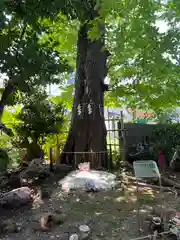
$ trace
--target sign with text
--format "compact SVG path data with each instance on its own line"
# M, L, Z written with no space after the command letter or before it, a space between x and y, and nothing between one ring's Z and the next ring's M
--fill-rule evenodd
M133 166L135 173L136 178L160 178L160 174L159 170L155 161L151 160L138 160L133 162Z

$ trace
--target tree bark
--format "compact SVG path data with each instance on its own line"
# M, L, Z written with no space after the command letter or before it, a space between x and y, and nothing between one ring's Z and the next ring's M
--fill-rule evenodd
M6 105L8 97L14 92L15 92L17 88L17 84L14 84L12 81L13 77L12 68L11 71L9 78L10 79L5 87L5 88L2 94L0 101L0 122L1 122L4 109ZM20 35L18 46L16 50L15 58L18 63L19 69L21 70L20 64L18 59L19 51L18 53L20 46L21 48L22 41L26 31L27 27L27 23L25 21ZM1 130L5 132L7 135L12 136L14 135L11 129L7 128L4 124L1 123Z
M11 93L12 94L16 89L12 83L10 82L9 81L7 85L6 85L1 97L0 102L0 122L2 119L3 112L7 102L7 100ZM8 135L13 136L13 134L12 130L8 128L2 123L1 124L1 130L5 132Z
M13 84L9 83L5 86L5 90L4 88L0 101L0 116L2 116L7 100L10 94L14 92L15 90L15 86L14 88Z
M104 37L105 27L103 23L100 27L100 39L92 41L88 38L88 32L91 26L87 23L80 27L79 31L77 47L76 77L75 82L75 93L72 114L71 124L66 144L65 144L62 156L62 162L76 165L84 161L90 161L93 168L101 166L107 167L106 131L106 128L104 120L104 98L103 83L107 73L107 65L106 67L107 54L104 50ZM78 113L78 108L80 108L80 113ZM87 109L91 107L91 111ZM87 152L91 152L90 154L86 154Z

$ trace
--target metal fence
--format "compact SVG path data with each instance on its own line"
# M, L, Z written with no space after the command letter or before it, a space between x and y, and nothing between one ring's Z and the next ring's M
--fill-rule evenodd
M120 157L121 150L120 141L120 134L119 123L120 119L118 118L113 117L109 118L111 117L107 118L106 117L105 121L107 132L107 147L109 159L115 162L119 161Z
M117 161L119 158L120 153L120 149L119 134L118 123L120 120L119 118L112 116L107 116L105 119L105 123L107 131L107 153L101 152L93 153L89 153L89 155L88 159L100 159L98 158L105 159L105 157L100 156L102 155L104 156L108 154L108 159L112 161ZM59 146L60 153L58 155L60 154L63 148L64 142L69 130L70 123L69 119L66 123L66 125L64 131L61 133L65 135L62 142L57 143ZM14 151L11 151L13 156L13 158L21 158L20 155L21 155L18 150ZM77 153L76 159L80 158L80 155L83 160L85 155L87 159L87 153L83 152L81 153ZM57 153L55 153L57 150L57 146L55 150L55 148L53 148L53 155L56 159L55 155L57 155ZM5 135L0 131L1 138L3 139ZM8 122L6 125L13 124ZM98 156L95 158L94 155ZM72 153L67 153L70 154ZM14 155L16 154L17 156Z

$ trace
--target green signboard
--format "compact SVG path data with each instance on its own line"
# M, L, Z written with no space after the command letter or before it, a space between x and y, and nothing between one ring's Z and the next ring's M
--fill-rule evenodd
M146 124L148 122L148 118L136 118L135 123L142 123Z

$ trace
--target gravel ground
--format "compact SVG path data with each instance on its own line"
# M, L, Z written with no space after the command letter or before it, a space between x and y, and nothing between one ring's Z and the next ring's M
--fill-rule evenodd
M0 240L38 240L55 239L68 240L68 234L63 233L72 233L77 232L78 226L86 224L91 228L92 235L90 239L97 240L113 240L117 239L129 240L139 236L136 211L137 207L136 194L136 187L128 185L124 188L121 188L104 192L95 193L73 192L68 194L62 193L58 184L50 184L49 189L53 192L50 198L43 201L37 194L32 208L23 207L17 210L12 211L8 210L1 210L1 220L8 219L14 220L22 226L22 230L18 233L13 233L6 235L1 235ZM51 212L60 208L67 216L63 225L57 225L49 232L34 231L34 219L36 219L44 213ZM153 205L158 205L162 199L158 197L158 194L151 191L140 199L142 200L143 208L141 219L142 224L144 216L147 211L151 210ZM166 195L166 204L175 207L179 206L180 199L177 197L176 201L172 195L168 195L168 200ZM143 223L143 229L146 228ZM147 234L146 230L143 235ZM40 189L36 192L40 192Z

